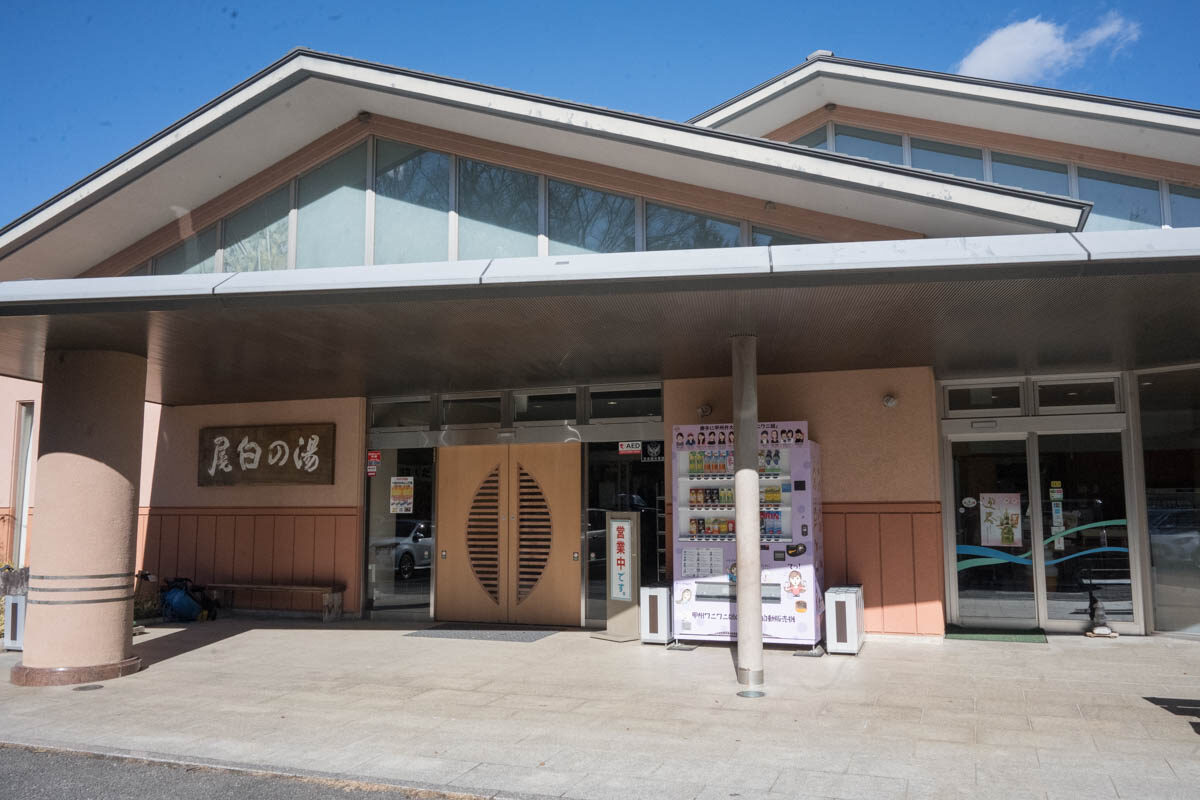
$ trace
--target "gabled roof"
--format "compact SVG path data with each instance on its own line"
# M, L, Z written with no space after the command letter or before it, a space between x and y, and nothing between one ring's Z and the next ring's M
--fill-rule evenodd
M662 178L938 236L1079 230L1090 207L1087 203L806 149L723 131L580 104L306 50L298 49L0 230L0 277L70 277L165 225L365 111L441 129Z
M1200 110L1176 107L842 58L819 51L803 63L689 120L694 125L759 137L829 103L954 123L1186 163L1200 163Z

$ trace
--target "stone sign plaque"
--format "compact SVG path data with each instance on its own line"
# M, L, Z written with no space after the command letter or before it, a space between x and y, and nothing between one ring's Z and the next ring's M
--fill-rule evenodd
M298 424L209 427L201 429L199 444L198 486L228 486L258 484L334 484L335 423L309 423Z

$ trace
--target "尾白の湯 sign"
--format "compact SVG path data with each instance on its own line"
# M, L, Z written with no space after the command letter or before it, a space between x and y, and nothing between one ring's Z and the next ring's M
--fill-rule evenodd
M334 484L335 425L331 423L303 424L209 427L200 430L198 476L198 486L228 486L252 484Z

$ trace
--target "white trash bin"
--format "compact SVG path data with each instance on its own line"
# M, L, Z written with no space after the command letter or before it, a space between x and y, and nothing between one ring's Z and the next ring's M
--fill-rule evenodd
M825 592L825 640L827 652L857 655L861 649L864 637L864 604L862 586L832 586Z
M25 621L26 597L22 595L5 595L4 600L4 623L3 650L18 650L23 651L23 640Z
M644 643L668 644L671 640L671 606L670 587L642 587L640 591L640 639Z

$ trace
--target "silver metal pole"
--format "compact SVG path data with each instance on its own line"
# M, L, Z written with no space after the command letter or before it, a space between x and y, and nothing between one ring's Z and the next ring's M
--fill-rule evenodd
M737 678L740 685L761 686L764 681L763 657L758 455L757 339L753 336L732 336L733 398L735 445L735 508L737 563Z

